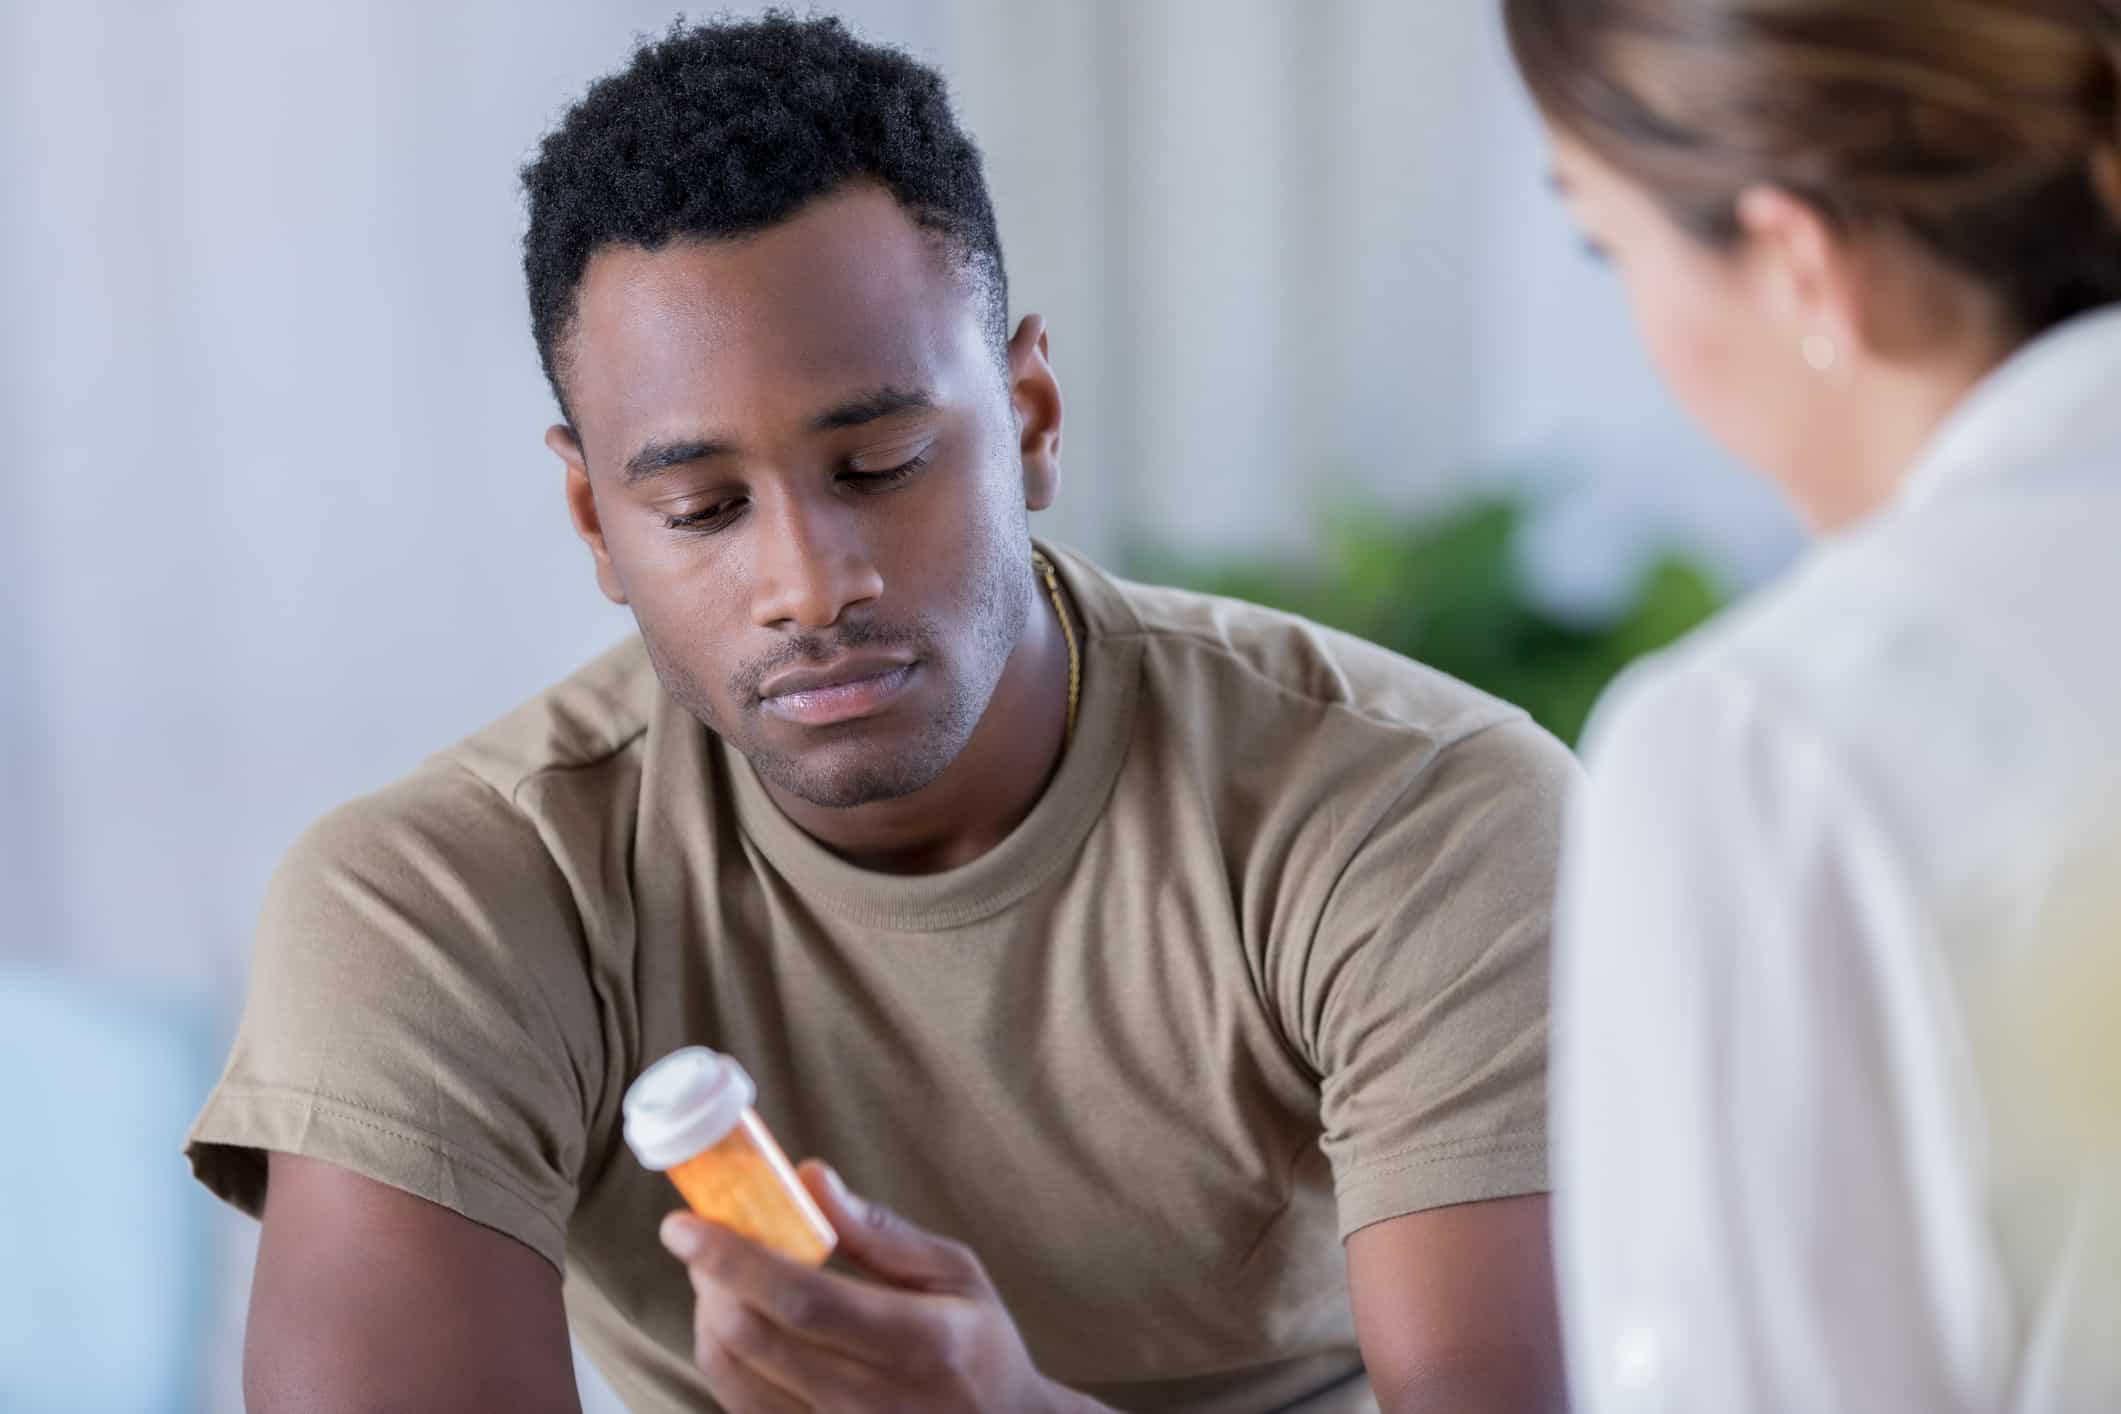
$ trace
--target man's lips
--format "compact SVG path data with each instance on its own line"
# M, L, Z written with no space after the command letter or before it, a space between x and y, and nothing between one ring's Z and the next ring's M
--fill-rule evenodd
M824 666L787 669L766 679L759 691L762 710L802 726L824 726L868 716L884 708L907 687L918 665L905 657L888 654L853 654Z

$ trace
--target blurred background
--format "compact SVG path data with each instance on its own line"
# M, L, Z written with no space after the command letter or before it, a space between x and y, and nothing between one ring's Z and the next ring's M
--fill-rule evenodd
M321 5L202 0L0 0L0 408L7 492L0 537L0 1102L19 1123L0 1159L0 1410L237 1410L240 1321L254 1231L192 1190L176 1148L233 1029L263 880L304 823L488 721L630 629L600 597L565 519L517 266L517 169L564 106L674 14L667 0L437 0ZM1616 284L1587 261L1548 191L1535 121L1516 90L1491 5L1380 0L848 0L839 13L942 67L986 155L1019 311L1046 314L1068 405L1068 485L1039 530L1129 571L1252 594L1355 628L1517 698L1570 737L1610 672L1782 565L1797 533L1772 495L1703 444L1657 387L1629 333Z

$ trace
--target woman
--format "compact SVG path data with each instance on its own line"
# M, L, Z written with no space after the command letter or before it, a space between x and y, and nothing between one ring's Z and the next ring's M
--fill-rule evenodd
M1654 358L1680 399L1720 440L1781 484L1822 539L1789 580L1617 688L1596 726L1558 930L1556 1084L1560 1256L1575 1392L1583 1407L1734 1414L2121 1410L2120 1144L2121 803L2121 0L1505 0L1511 43L1551 134L1557 185L1619 274Z

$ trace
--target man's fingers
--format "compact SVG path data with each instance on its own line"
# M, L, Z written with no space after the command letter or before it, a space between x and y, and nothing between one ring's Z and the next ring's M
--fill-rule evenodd
M704 1371L710 1358L729 1363L765 1381L804 1408L878 1408L886 1401L877 1369L845 1353L784 1328L752 1306L707 1282L696 1292L695 1353Z
M983 1268L970 1250L960 1243L926 1231L891 1210L852 1193L832 1168L814 1159L803 1162L799 1173L841 1238L840 1253L882 1279L900 1287L957 1295L975 1295L987 1287Z
M811 1406L759 1370L747 1364L737 1352L711 1338L696 1322L694 1360L716 1402L732 1414L810 1414Z
M886 1289L836 1273L815 1270L784 1257L725 1229L682 1212L665 1219L661 1234L665 1246L686 1265L696 1293L734 1299L797 1338L836 1349L861 1359L884 1362L919 1338L923 1328L917 1294Z

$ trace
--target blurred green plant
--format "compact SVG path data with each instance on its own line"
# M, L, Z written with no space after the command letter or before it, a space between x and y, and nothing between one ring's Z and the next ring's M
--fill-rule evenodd
M1577 743L1598 696L1628 664L1675 641L1720 610L1726 598L1702 566L1673 553L1649 564L1623 610L1602 623L1565 619L1534 602L1515 547L1531 507L1518 499L1482 498L1433 516L1413 517L1367 508L1343 508L1322 518L1317 556L1304 562L1280 562L1260 557L1206 560L1142 546L1127 561L1137 576L1279 608L1378 643L1525 708L1542 725L1565 742Z

